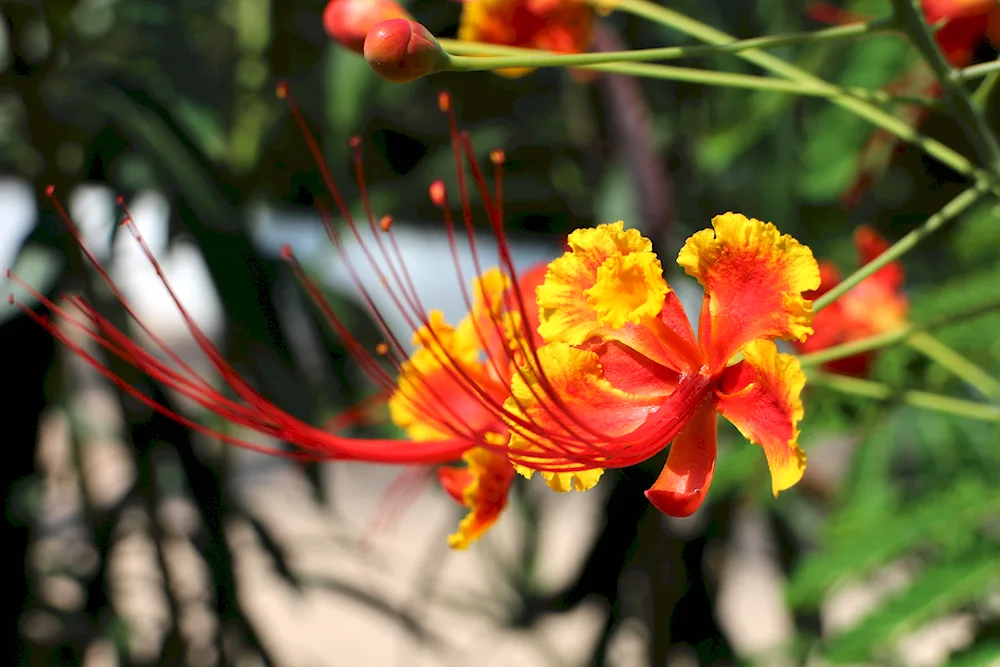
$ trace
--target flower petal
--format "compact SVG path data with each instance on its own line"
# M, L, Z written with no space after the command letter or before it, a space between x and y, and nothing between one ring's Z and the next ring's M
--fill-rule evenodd
M803 298L802 292L818 289L820 282L819 269L810 249L788 235L781 235L774 225L733 213L728 213L712 219L714 230L703 230L690 237L678 257L677 262L706 289L708 315L701 320L710 324L710 333L699 332L699 336L710 341L709 362L713 371L722 368L741 347L752 340L782 338L800 339L811 333L811 302Z
M800 395L806 380L796 357L778 352L777 347L772 341L756 340L742 348L745 360L725 370L715 398L716 408L749 440L763 447L771 474L773 493L789 488L801 478L805 468L806 455L797 445L798 430L797 424L803 418L804 411Z
M688 516L700 507L712 480L716 459L718 418L711 400L705 400L674 439L665 465L656 481L645 493L652 504L667 515L678 517Z
M537 350L542 372L529 367L524 368L512 378L511 394L504 406L510 414L508 422L511 432L509 447L511 460L523 475L530 477L533 470L541 469L551 487L560 490L589 488L595 483L605 457L606 440L629 432L641 425L664 400L662 395L637 396L616 388L604 377L598 356L595 352L578 349L563 343L552 343ZM569 467L573 472L560 472L559 467ZM553 400L551 391L558 395L559 401ZM535 457L528 453L538 451L542 455Z
M457 38L463 40L540 49L562 53L578 53L584 50L589 40L593 19L593 13L588 4L581 0L464 0ZM509 77L522 76L531 72L532 68L506 68L496 72Z
M652 249L651 242L634 229L624 230L624 223L620 221L574 231L567 238L568 251L550 263L544 283L537 289L541 325L538 331L545 341L580 345L592 337L602 335L629 322L637 322L644 316L653 317L662 309L663 300L669 290L662 276L662 267ZM631 298L626 308L616 304L616 298L626 284L625 290Z
M568 250L550 264L544 282L537 290L540 324L538 332L545 341L581 345L592 339L620 341L654 361L677 370L688 370L693 365L701 366L700 355L690 342L690 328L676 299L669 298L670 290L662 276L662 268L649 240L633 229L625 230L623 222L618 222L574 231L567 239Z
M465 469L448 467L439 469L439 477L445 490L471 510L460 523L457 531L448 538L449 545L456 549L465 549L484 534L496 521L506 505L510 486L515 475L512 467L505 457L486 448L472 448L462 456L467 465Z
M413 341L417 348L407 361L402 364L396 388L388 402L391 418L395 424L406 431L409 438L418 442L452 437L464 433L472 433L499 421L472 385L503 400L503 388L485 374L474 331L470 326L457 330L446 323L441 312L436 310L429 313L428 323L414 334Z

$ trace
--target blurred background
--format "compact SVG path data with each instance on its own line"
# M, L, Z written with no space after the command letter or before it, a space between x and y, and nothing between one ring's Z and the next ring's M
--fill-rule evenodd
M120 391L5 300L0 309L5 455L4 552L11 556L1 611L11 665L540 665L1000 665L1000 438L995 424L850 397L808 386L801 442L811 461L804 481L774 500L763 456L724 422L715 484L703 509L683 521L660 515L642 496L663 463L608 474L591 493L555 495L538 480L517 480L511 506L493 532L467 552L450 552L445 541L463 512L425 474L353 464L299 464L221 446L171 422ZM485 73L434 76L404 86L382 82L357 55L332 45L322 30L322 0L2 0L0 30L0 261L48 296L82 292L115 322L125 317L86 262L43 191L52 184L88 242L149 326L210 379L213 375L141 252L119 225L121 194L183 302L237 369L267 397L296 417L318 424L373 391L278 256L288 242L362 341L378 338L313 208L324 186L303 137L273 86L287 80L352 207L360 212L347 139L362 137L368 189L377 213L390 213L424 302L457 320L462 308L440 217L426 195L432 179L455 183L446 122L435 96L446 89L482 160L495 147L505 150L506 226L521 266L555 257L576 227L623 219L653 239L676 290L696 309L701 295L671 261L686 237L728 209L773 222L849 272L856 267L851 232L864 223L895 241L963 189L961 178L912 149L890 149L869 187L857 181L873 128L822 100L547 70L516 80ZM904 258L915 323L995 301L1000 275L1000 224L994 202L986 202ZM887 35L860 42L788 47L775 52L837 84L874 87L897 85L913 72L918 58L902 39ZM803 1L676 1L669 5L742 38L820 28ZM904 345L880 355L869 376L896 388L920 388L979 401L981 395ZM992 313L935 334L994 378L1000 373L1000 316ZM599 20L594 49L685 44L685 38L630 17L614 15ZM408 9L436 35L454 36L461 6L449 0L415 0ZM212 418L110 358L110 369L152 397L199 419ZM962 134L943 114L922 117L922 131L964 151ZM682 64L757 74L740 60L719 56ZM852 11L884 16L888 2L851 4ZM474 199L482 243L491 248L486 215ZM30 297L6 282L3 291L44 312ZM993 48L979 40L975 60L996 58Z

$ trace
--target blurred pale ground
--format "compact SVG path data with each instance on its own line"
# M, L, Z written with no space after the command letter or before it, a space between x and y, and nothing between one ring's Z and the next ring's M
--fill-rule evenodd
M328 508L318 505L298 471L284 460L231 449L233 490L286 548L290 565L303 582L316 584L296 593L279 577L249 524L230 526L241 590L263 641L281 667L318 667L324 665L583 665L603 624L603 611L595 604L584 604L571 613L549 615L531 631L502 628L514 608L514 595L507 582L527 526L515 503L487 538L465 553L448 550L445 539L463 513L427 476L418 484L403 482L397 504L386 503L384 495L401 470L346 463L325 465L333 495ZM43 571L89 569L97 555L84 539L83 514L88 507L108 506L121 496L133 475L120 452L129 444L101 426L119 423L114 396L82 362L74 361L86 386L65 409L52 407L39 434L38 469L45 475L45 524L31 554ZM120 529L111 556L112 594L130 621L130 643L136 655L159 651L169 612L159 578L165 570L181 607L182 632L191 638L189 665L214 664L212 593L190 540L198 525L197 510L185 499L169 500L157 518L163 533L162 555L147 535L150 516L137 508ZM765 520L746 510L718 568L717 618L738 655L778 667L793 664L783 649L793 638L793 619L783 597L784 576ZM555 495L534 479L526 492L541 497L541 544L536 580L551 592L571 582L595 533L602 493ZM166 251L165 201L149 192L130 202L135 220L154 249L183 302L211 335L218 335L222 318L198 251L180 241ZM120 234L110 271L142 316L181 355L204 367L204 362L131 237ZM823 633L834 633L861 621L877 601L903 585L913 568L900 561L864 582L845 587L827 600L822 609ZM421 270L436 262L431 248L440 248L440 240L399 228L401 244L426 304L441 304L452 322L462 313L451 263L443 270ZM929 667L946 664L949 654L972 640L973 618L957 613L900 640L906 666ZM30 189L14 181L0 182L0 264L7 265L35 219ZM113 196L99 188L74 191L68 202L98 256L108 258L107 229L113 214ZM262 212L257 239L271 253L286 241L312 266L308 251L317 245L316 229ZM611 664L625 666L644 663L646 631L640 624L627 621L612 641ZM43 595L57 608L75 608L82 602L83 591L70 576L52 576L42 585ZM812 467L837 476L850 443L839 442L810 453ZM68 418L88 426L79 480L69 441ZM24 632L39 638L57 633L55 618L36 611L24 619ZM111 647L94 645L88 654L87 667L115 666ZM547 257L537 248L516 248L522 267ZM697 665L693 652L675 649L669 664L685 667ZM324 276L332 285L348 285L347 273L334 262ZM696 531L702 518L696 515L675 525L675 532ZM492 257L493 246L483 245L483 257Z

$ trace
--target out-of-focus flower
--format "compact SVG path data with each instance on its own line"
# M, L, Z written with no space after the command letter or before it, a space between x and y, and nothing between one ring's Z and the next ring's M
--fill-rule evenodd
M323 13L323 25L328 36L342 45L362 55L367 34L378 24L391 19L401 19L412 20L412 16L395 0L330 0Z
M1000 49L1000 2L996 0L922 0L921 5L925 20L935 28L935 40L943 55L953 67L964 67L972 64L976 51L985 40ZM843 206L851 207L856 204L888 166L899 148L899 139L894 135L880 129L874 132L859 156L858 175L855 181L842 197ZM885 88L894 95L934 99L941 96L942 90L935 74L925 63L919 62ZM806 9L807 14L814 19L825 23L844 24L865 21L867 17L857 15L824 2L811 2ZM912 127L918 127L930 113L926 107L903 105L898 112L899 118Z
M996 0L922 0L921 5L926 21L933 26L939 26L935 33L935 40L950 64L956 67L963 67L972 63L977 47L986 39L994 45L1000 47L1000 3Z
M376 25L369 33L364 43L364 56L373 70L385 79L395 83L406 83L435 72L449 60L436 38L421 24L407 19L391 19Z
M717 411L731 421L750 441L762 445L769 465L774 495L798 482L805 468L805 455L797 446L798 423L804 414L800 394L806 380L795 357L778 352L774 338L800 339L811 333L811 303L801 295L820 286L819 270L811 251L770 224L729 212L712 219L712 227L688 238L676 261L705 288L697 340L679 302L664 279L661 265L648 240L619 222L574 232L568 238L569 251L551 263L537 294L540 314L539 334L547 344L538 350L538 363L513 377L512 396L507 402L511 460L523 475L539 469L554 489L587 488L595 482L601 467L621 467L645 461L672 443L664 469L646 495L659 510L674 516L688 516L700 506L712 480L716 457ZM534 425L531 430L518 427L521 421ZM545 452L546 459L534 457L535 451ZM741 352L743 359L730 363Z
M593 10L586 0L464 0L458 34L460 40L537 49L566 54L580 53L585 50L590 39L593 21ZM534 70L528 68L509 68L496 71L503 75L513 77L522 76Z
M464 220L476 272L463 295L468 315L452 327L438 311L425 309L414 289L387 216L376 220L366 194L357 140L353 141L358 181L373 240L365 243L294 101L287 97L333 199L362 252L349 256L325 207L320 209L328 234L355 279L358 259L368 263L413 332L413 352L388 328L367 287L356 285L385 339L369 350L337 317L288 248L284 253L306 289L354 358L380 388L393 422L407 433L403 439L369 439L341 436L344 428L373 416L369 401L321 428L302 422L260 395L224 358L170 291L194 338L225 384L222 389L198 374L140 321L56 200L55 205L88 258L151 343L151 349L129 337L78 296L65 308L31 291L64 326L20 307L131 396L195 431L257 452L313 460L346 460L432 466L464 461L464 466L444 465L437 476L446 491L470 510L448 542L465 549L494 523L504 508L515 471L541 473L551 487L560 491L592 488L605 468L630 466L654 456L673 442L665 468L647 495L658 508L673 515L691 514L703 500L714 472L717 410L765 450L776 495L802 476L806 458L796 444L804 378L795 358L778 352L773 338L801 338L811 332L811 304L802 294L819 286L819 270L810 250L768 224L733 213L715 217L713 227L691 236L677 261L706 288L697 340L675 295L670 291L649 241L618 223L574 231L562 258L520 274L515 270L502 225L502 153L494 152L495 188L492 192L466 135L458 131L446 95L440 105L448 112ZM228 422L294 446L294 452L250 442L173 412L115 376L68 328L88 336L91 342ZM499 267L485 271L472 234L466 166L485 205L498 246ZM443 182L431 185L431 198L443 211L446 236L453 251L458 238ZM157 261L126 213L125 224L156 268ZM459 285L468 280L455 261Z
M861 282L814 317L813 326L815 333L804 341L794 343L800 353L816 352L837 345L896 330L907 325L909 302L903 291L905 274L899 262L892 262ZM855 230L854 239L860 264L865 265L883 253L889 246L888 242L869 227L863 226ZM834 372L856 376L865 376L875 356L874 350L828 362L823 366ZM835 265L823 260L820 264L821 282L819 289L806 295L812 299L817 298L840 283L842 277Z

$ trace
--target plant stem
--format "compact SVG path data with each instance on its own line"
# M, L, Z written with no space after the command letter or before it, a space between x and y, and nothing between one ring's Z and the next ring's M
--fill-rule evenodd
M909 346L946 368L974 388L984 397L991 400L1000 399L1000 382L973 362L957 352L927 332L917 332L908 338L907 342Z
M977 64L960 69L953 69L948 76L955 81L965 81L985 76L994 72L1000 71L1000 58L989 62Z
M977 181L974 185L964 191L948 203L939 211L930 217L919 227L905 235L883 253L867 264L861 267L833 288L821 296L813 302L813 309L816 313L831 303L862 281L915 247L918 243L975 203L991 187L984 181Z
M946 94L951 101L959 121L966 135L979 154L983 164L989 165L996 178L1000 178L1000 144L980 110L975 107L960 82L955 80L952 75L953 69L937 46L932 32L924 19L919 0L892 0L896 17L916 48L934 72Z
M998 181L992 173L977 167L955 150L936 140L923 136L903 121L864 100L857 99L846 92L814 75L774 55L755 49L738 52L737 56L785 79L821 86L827 86L838 93L831 95L831 100L836 104L907 142L918 146L928 154L961 174L996 185ZM735 41L733 37L706 24L647 0L614 0L610 3L599 0L590 0L599 8L627 12L679 31L707 43L719 45Z
M885 348L907 339L917 333L961 322L995 310L1000 309L1000 300L952 315L948 315L918 324L912 324L893 331L841 344L800 356L800 363L803 368L815 367L826 363L869 351Z
M831 99L847 94L857 98L881 104L918 103L915 99L900 100L883 91L862 88L840 89L832 86L782 80L777 78L637 62L608 62L610 53L567 55L551 55L526 49L531 55L491 57L470 57L450 55L447 71L479 71L509 68L563 66L656 79L686 82L715 86L773 92ZM460 50L477 51L475 42L466 44L465 48L453 49L451 40L442 39L438 41L449 51ZM934 100L927 100L926 105L934 105Z
M809 382L843 393L884 401L893 401L912 406L979 420L1000 423L1000 406L979 403L928 392L913 390L897 390L883 383L819 371L811 371L808 376Z
M896 24L890 19L879 19L866 23L858 23L816 31L792 33L783 35L766 36L734 41L728 43L696 46L678 46L583 54L559 55L537 50L484 44L454 40L439 39L439 43L451 54L466 55L498 54L503 55L527 55L533 53L540 57L538 63L524 63L516 66L539 67L559 65L570 66L623 62L654 61L737 53L751 49L767 49L797 44L858 38L892 31Z

